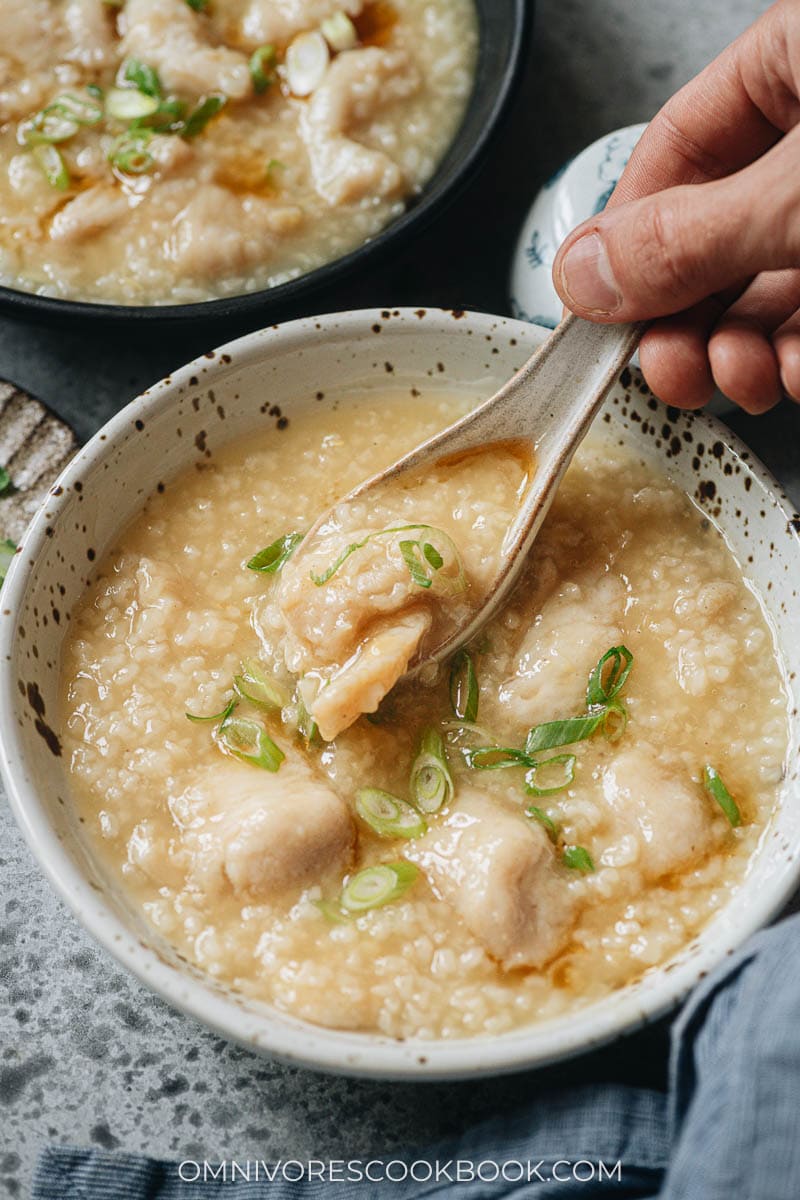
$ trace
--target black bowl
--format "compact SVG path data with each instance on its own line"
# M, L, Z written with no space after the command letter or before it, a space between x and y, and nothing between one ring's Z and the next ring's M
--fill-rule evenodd
M0 286L0 313L55 325L77 320L107 323L132 322L140 328L155 324L240 323L255 315L260 323L278 320L307 296L358 271L424 228L458 193L476 171L492 137L507 108L523 68L534 0L476 0L480 26L480 40L475 82L462 125L430 182L408 205L405 212L374 237L343 256L293 280L259 291L208 301L177 305L130 306L62 300Z

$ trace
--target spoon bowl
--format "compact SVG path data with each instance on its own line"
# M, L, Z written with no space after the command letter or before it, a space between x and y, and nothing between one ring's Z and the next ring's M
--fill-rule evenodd
M464 620L448 628L437 644L424 643L409 662L406 678L446 659L470 641L493 616L514 586L566 470L618 376L636 350L646 324L595 325L570 314L503 387L466 416L358 486L336 503L335 521L330 510L318 518L295 553L297 561L308 555L318 533L342 526L342 512L352 501L361 503L386 485L409 475L423 473L427 467L502 443L522 444L529 449L534 467L517 513L504 539L498 570L477 608L470 608Z

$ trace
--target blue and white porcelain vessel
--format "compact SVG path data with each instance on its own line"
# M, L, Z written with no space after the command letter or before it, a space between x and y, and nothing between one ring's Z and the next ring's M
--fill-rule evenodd
M553 329L561 319L562 305L552 284L551 271L557 249L572 229L605 207L646 125L638 124L605 135L583 150L542 187L535 200L522 229L513 260L510 289L512 314L516 317Z

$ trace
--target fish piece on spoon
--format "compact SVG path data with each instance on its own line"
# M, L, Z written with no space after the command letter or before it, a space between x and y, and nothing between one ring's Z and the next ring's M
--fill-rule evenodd
M641 337L643 325L598 326L570 316L502 389L468 415L355 489L319 518L282 570L276 600L286 627L284 652L288 668L300 677L300 693L323 738L330 741L365 712L372 712L400 678L432 669L471 639L498 609L516 581L567 466L604 399Z

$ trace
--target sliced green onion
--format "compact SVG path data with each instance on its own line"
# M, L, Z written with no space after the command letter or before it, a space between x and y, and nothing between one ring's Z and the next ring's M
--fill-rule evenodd
M0 585L4 581L9 568L14 557L17 551L17 546L12 540L6 539L0 543Z
M537 762L525 776L525 790L529 795L538 796L546 796L561 792L573 782L576 759L575 754L560 754ZM540 772L545 773L555 767L563 768L555 781L548 785L540 780Z
M453 800L454 792L454 784L449 768L443 740L440 733L435 728L429 728L424 731L421 739L419 752L411 767L410 786L411 794L418 808L425 813L434 813Z
M740 809L730 793L718 772L713 766L707 764L703 769L703 784L706 790L721 808L733 828L738 827L742 822Z
M297 709L298 713L297 724L298 731L309 746L317 738L318 728L316 721L312 718L307 709L301 695L297 695Z
M273 574L279 572L305 537L304 533L293 532L280 537L267 547L256 554L246 564L247 569L263 573Z
M264 92L275 83L277 77L274 69L277 62L276 48L270 44L259 46L254 52L249 61L249 69L255 91L260 94Z
M571 869L586 873L591 873L596 869L592 858L589 852L583 847L575 845L565 846L562 856L562 861L565 866Z
M378 908L400 897L413 884L419 873L414 865L403 861L399 861L366 868L350 878L342 891L340 905L347 913L358 913Z
M587 707L607 704L615 698L626 682L633 664L634 656L623 644L609 649L601 658L589 677L587 692ZM610 667L604 679L608 663Z
M478 683L471 656L466 650L461 650L455 656L451 667L450 680L450 700L454 715L464 722L473 723L477 720L479 705L479 692Z
M279 747L273 742L260 722L247 718L228 716L215 733L216 738L223 748L241 760L271 772L277 772L285 756Z
M559 831L557 826L547 813L537 806L531 805L525 811L526 815L535 820L542 825L551 841L555 844L558 841Z
M186 0L186 2L190 8L197 12L202 12L206 10L210 0Z
M240 674L234 676L233 682L235 690L240 697L255 705L270 710L280 710L287 703L287 698L276 685L274 681L269 678L255 659L248 659L243 661Z
M63 93L54 100L51 107L60 110L69 119L81 125L94 125L102 121L104 113L102 104L86 88L87 94L72 92Z
M56 146L48 144L37 144L32 147L32 154L45 176L49 184L54 188L61 191L66 191L70 185L70 175L63 158Z
M399 549L413 581L416 585L428 590L432 585L433 580L426 570L423 562L417 556L418 552L422 556L422 551L419 542L411 540L400 540ZM439 555L440 563L443 561Z
M603 716L603 735L607 741L614 743L620 740L626 730L628 722L628 711L620 701L612 701L605 708Z
M149 120L149 126L159 132L177 134L182 133L184 126L183 120L186 110L186 103L175 97L160 100L157 110Z
M496 739L490 731L477 723L455 720L442 721L442 729L450 736L455 738L460 735L479 737L488 745L496 746Z
M332 924L346 924L350 918L341 908L338 904L324 900L314 901L314 905L323 916Z
M206 127L209 122L227 103L227 96L220 93L212 93L202 98L198 104L190 113L184 123L180 135L189 140L201 133Z
M385 837L417 838L426 832L427 826L423 817L411 804L385 791L375 788L362 788L356 794L356 811L363 821L379 835Z
M132 83L139 92L151 97L160 99L164 93L159 76L155 69L137 59L127 59L122 67L121 76L123 80Z
M516 767L524 767L533 768L537 766L536 761L524 751L513 747L482 746L474 748L463 748L463 753L468 765L473 769L480 770L492 770Z
M218 723L227 719L233 711L236 705L236 699L232 698L220 712L206 716L193 714L186 711L185 715L188 720L198 723Z
M358 42L358 33L354 24L346 12L340 10L321 22L320 31L333 50L341 52L354 48Z
M105 100L106 113L112 118L122 121L131 121L148 117L157 111L159 106L159 100L153 95L148 94L136 88L119 88L113 87L107 92Z
M104 97L104 89L99 85L95 83L90 83L86 85L86 90L93 99L102 101Z
M125 174L138 175L146 173L154 164L155 160L149 149L149 145L152 135L150 130L144 128L128 129L117 137L112 144L108 154L108 160L115 168Z
M59 107L52 105L20 123L17 129L17 141L23 145L51 144L68 140L78 132L80 127L78 122Z
M437 535L437 539L451 552L457 571L455 576L441 575L437 578L452 591L460 591L467 587L467 582L460 553L452 539L443 531L428 525L403 525L388 528L369 534L360 541L348 544L333 563L321 574L311 573L311 579L318 587L326 584L350 556L376 538L407 531L428 531ZM432 566L434 562L426 555L421 540L416 542L407 540L399 542L399 549L415 583L426 588L431 587L432 579L421 560L423 555ZM440 559L443 566L444 560L437 548L426 542L425 543L433 553L433 560ZM416 546L420 549L420 559L416 555ZM440 571L440 567L433 570Z
M5 467L0 466L0 495L11 487L11 476Z
M534 756L539 752L575 743L591 737L604 721L606 713L604 709L598 712L578 717L544 723L533 727L527 735L525 749L527 754Z

